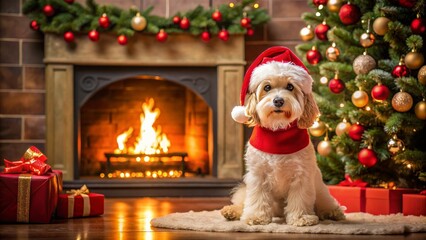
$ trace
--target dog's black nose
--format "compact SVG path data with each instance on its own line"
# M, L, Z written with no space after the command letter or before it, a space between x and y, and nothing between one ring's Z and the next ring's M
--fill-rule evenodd
M282 107L284 104L284 99L280 97L277 97L273 99L273 102L275 107Z

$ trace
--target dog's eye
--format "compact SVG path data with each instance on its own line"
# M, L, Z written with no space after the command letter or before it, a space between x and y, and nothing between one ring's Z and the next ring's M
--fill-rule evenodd
M286 88L287 90L292 91L294 88L295 87L291 84L288 84Z
M264 87L264 91L268 92L269 91L270 91L272 87L270 86L272 85L265 85Z

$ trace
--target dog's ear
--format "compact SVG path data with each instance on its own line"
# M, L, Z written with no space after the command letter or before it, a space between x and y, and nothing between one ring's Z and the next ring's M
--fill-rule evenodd
M249 120L245 123L249 126L253 126L261 122L260 121L256 109L257 101L256 94L252 93L248 96L246 103L246 115L249 116Z
M299 118L298 123L298 127L304 129L311 127L315 120L318 116L319 114L319 110L312 93L307 93L309 94L305 94L304 101L305 102L304 106L304 110L302 116Z

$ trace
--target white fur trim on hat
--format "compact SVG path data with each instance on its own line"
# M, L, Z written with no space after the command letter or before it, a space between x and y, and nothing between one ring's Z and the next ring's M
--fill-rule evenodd
M239 123L244 123L248 121L249 119L249 118L245 113L245 106L235 106L232 111L231 114L233 120Z
M250 80L249 87L249 92L254 92L257 87L266 77L271 76L286 76L296 81L299 81L303 92L306 93L312 93L312 85L313 79L304 68L294 64L290 62L282 62L272 61L264 64L260 65L254 69Z

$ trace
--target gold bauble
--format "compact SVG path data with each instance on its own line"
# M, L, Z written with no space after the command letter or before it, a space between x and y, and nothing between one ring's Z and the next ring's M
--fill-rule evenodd
M388 141L387 145L389 152L393 155L405 150L405 146L404 142L395 135Z
M365 33L361 34L361 35L359 40L361 45L365 48L367 48L373 45L375 41L375 37L374 34L370 33Z
M426 85L426 65L422 66L424 67L421 67L418 73L418 79L419 83L423 84L421 85Z
M315 36L315 35L314 31L310 25L309 25L305 27L300 30L300 36L303 41L308 41L312 40Z
M326 58L330 61L336 61L338 58L340 54L340 52L338 48L334 46L336 45L333 42L333 45L331 47L327 48L326 53Z
M332 147L331 142L325 139L325 140L322 141L318 143L317 149L318 153L322 156L328 156L332 151Z
M399 92L395 94L392 99L392 106L396 111L401 112L406 112L410 110L413 104L413 99L411 95L405 92Z
M335 131L338 136L340 136L346 133L348 133L351 126L352 125L348 122L344 121L342 122L340 122L336 127Z
M357 75L362 74L366 74L376 67L376 62L374 58L367 54L363 54L355 58L354 62L353 63L353 69L354 71Z
M136 31L141 31L145 29L147 24L145 17L141 16L140 13L137 13L135 17L132 18L131 23L131 27Z
M373 24L373 29L376 34L380 36L381 36L385 35L388 31L388 23L391 21L388 18L384 17L380 17L376 19Z
M410 69L417 69L421 67L424 63L424 57L422 53L419 53L413 50L414 51L412 51L406 55L404 61L406 66Z
M357 107L361 108L367 105L369 101L369 99L368 94L364 91L360 90L356 90L352 95L351 99L353 104Z
M341 7L342 6L344 2L341 0L328 0L327 5L327 9L328 7L329 11L334 12L339 12Z
M426 120L426 101L424 100L419 102L418 102L415 107L415 114L417 118L422 120Z
M321 136L325 133L327 128L325 124L324 123L319 121L315 121L313 125L309 128L309 131L311 135L317 137Z

